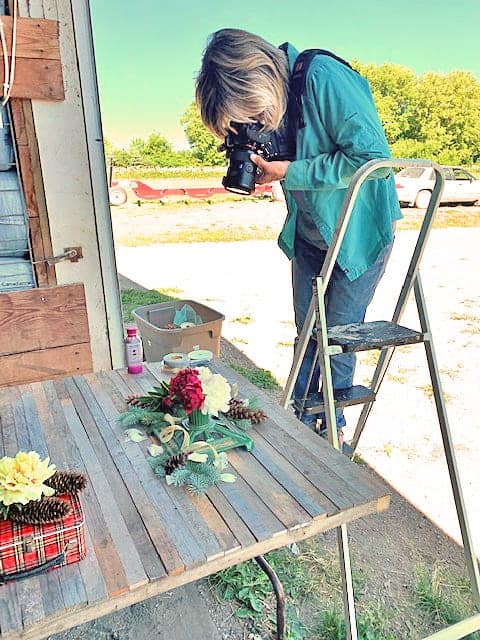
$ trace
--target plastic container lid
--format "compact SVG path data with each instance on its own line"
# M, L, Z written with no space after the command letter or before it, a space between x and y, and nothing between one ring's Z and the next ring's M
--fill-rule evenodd
M135 328L127 328L127 336L133 336L137 335L137 329Z

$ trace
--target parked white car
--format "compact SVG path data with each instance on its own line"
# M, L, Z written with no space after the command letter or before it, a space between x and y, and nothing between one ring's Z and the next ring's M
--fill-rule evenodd
M402 170L396 174L395 179L397 193L400 203L421 208L427 208L433 190L435 179L434 172L432 168L410 167ZM450 167L444 166L445 182L445 187L440 203L458 203L473 204L480 200L480 181L467 171L459 167Z

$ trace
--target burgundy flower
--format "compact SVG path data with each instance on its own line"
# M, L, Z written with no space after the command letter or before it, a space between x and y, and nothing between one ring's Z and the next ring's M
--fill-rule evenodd
M169 387L170 389L169 396L173 401L181 404L187 415L196 409L201 408L205 399L202 388L201 382L198 376L198 370L187 368L179 372L171 379Z

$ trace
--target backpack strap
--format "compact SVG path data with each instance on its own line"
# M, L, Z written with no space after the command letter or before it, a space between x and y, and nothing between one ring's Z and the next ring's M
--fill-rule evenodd
M303 116L302 97L306 91L306 79L308 69L313 59L318 55L326 55L333 58L353 71L357 73L349 63L335 54L327 50L321 49L309 49L300 53L297 58L290 78L289 89L289 102L288 107L289 117L297 128L303 128L305 124Z

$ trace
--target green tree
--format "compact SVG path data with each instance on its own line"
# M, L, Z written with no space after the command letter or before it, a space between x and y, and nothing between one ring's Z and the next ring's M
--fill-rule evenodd
M453 71L447 74L441 74L430 72L423 75L419 82L417 111L418 131L416 138L425 143L430 151L430 156L442 163L471 163L477 161L480 156L480 82L470 73L463 71Z
M122 149L114 148L112 154L113 161L115 166L125 167L129 167L133 164L131 156L127 149L120 148Z
M145 143L142 138L133 138L130 143L128 150L128 154L130 155L131 164L137 166L142 166L143 152L144 147Z
M353 66L368 80L376 106L390 145L399 140L409 138L415 119L415 111L417 99L416 91L418 80L413 71L405 67L389 63L380 65L364 64L354 61Z
M465 164L477 161L480 157L480 82L471 74L464 71L455 71L445 74L429 72L420 77L416 76L410 69L389 63L381 65L365 64L353 60L353 65L369 82L376 105L394 157L423 157L447 164Z
M220 141L206 129L201 120L198 107L194 101L187 108L180 121L183 127L194 157L198 160L200 164L208 166L217 166L226 164L225 155L217 151Z
M141 159L142 166L160 167L169 166L170 158L173 151L171 143L168 142L167 139L156 132L151 133L143 145Z

